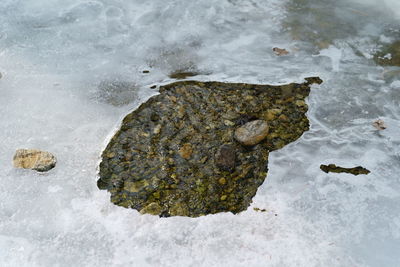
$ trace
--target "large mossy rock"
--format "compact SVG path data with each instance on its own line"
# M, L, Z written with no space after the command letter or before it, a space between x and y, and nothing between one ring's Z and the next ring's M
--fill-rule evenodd
M185 216L194 217L228 211L236 214L248 208L258 188L266 178L269 152L278 149L299 138L310 127L306 115L307 107L305 100L310 91L310 84L323 82L318 78L307 78L305 83L301 84L294 83L281 86L260 85L237 83L206 82L188 81L174 83L160 87L160 94L152 97L137 109L125 117L120 128L103 151L98 183L99 189L107 189L111 194L111 201L117 205L135 209L141 212L165 217L172 216ZM247 123L256 120L260 120L268 123L268 135L256 145L246 146L235 140L235 131Z

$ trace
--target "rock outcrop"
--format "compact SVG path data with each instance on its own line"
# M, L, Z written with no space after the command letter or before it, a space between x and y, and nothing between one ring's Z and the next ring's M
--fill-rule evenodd
M310 91L310 84L323 82L318 78L306 78L307 82L300 84L295 83L279 86L232 83L187 81L174 83L160 87L160 94L152 97L123 119L121 127L115 134L102 154L98 184L98 188L108 190L111 194L111 201L117 205L135 209L141 212L165 217L172 216L188 216L193 217L227 211L237 213L247 209L258 188L266 178L269 152L278 149L299 138L310 127L306 116L307 106L304 101Z

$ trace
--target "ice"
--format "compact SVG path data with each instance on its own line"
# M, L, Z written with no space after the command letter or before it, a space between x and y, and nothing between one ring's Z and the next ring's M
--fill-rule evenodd
M342 51L339 49L333 46L330 46L326 49L322 49L319 54L321 56L325 56L329 58L330 58L332 65L332 69L334 72L338 72L340 67L340 61L342 57Z
M400 108L400 73L398 67L377 67L370 58L380 45L398 39L399 5L397 0L371 1L290 0L169 1L1 0L0 7L0 112L0 266L383 266L400 266ZM268 177L257 193L251 208L237 215L224 213L197 218L159 218L118 207L110 203L108 193L97 189L96 184L99 155L123 116L158 91L149 87L175 81L167 76L172 72L190 70L200 73L193 79L280 84L293 81L300 82L307 76L320 76L325 82L319 86L313 86L308 100L311 129L295 142L270 155ZM17 148L36 148L53 152L59 161L56 167L46 174L14 169L10 161ZM371 171L370 175L326 174L319 169L320 164L334 163L346 167L361 165ZM286 48L291 54L283 57L275 56L272 47ZM381 118L389 127L379 132L371 124ZM294 20L299 27L300 36L293 34ZM256 213L254 207L267 210Z

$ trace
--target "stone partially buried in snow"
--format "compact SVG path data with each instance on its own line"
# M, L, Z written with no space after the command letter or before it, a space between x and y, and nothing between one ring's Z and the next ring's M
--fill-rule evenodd
M165 217L172 216L185 216L194 217L221 212L237 213L247 209L258 189L266 178L269 152L278 149L299 138L310 127L306 115L307 105L297 105L298 101L304 101L310 91L310 84L323 82L318 78L306 78L307 82L300 84L295 83L279 86L232 83L187 81L174 83L160 87L160 94L152 97L123 119L121 127L112 138L102 154L99 174L98 187L110 191L112 203L128 208L132 208L144 213ZM252 141L247 141L253 146L247 146L235 140L235 130L242 128L257 132Z
M13 164L15 168L19 168L30 169L42 172L48 171L56 166L56 157L52 154L48 152L32 149L18 149L15 154L13 158Z

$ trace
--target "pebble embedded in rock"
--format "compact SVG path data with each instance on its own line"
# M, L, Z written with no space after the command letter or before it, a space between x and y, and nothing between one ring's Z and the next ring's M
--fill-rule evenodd
M18 149L15 154L13 159L13 163L14 167L19 168L30 169L42 172L48 171L56 166L56 157L49 152L32 149Z
M224 185L226 184L226 179L225 178L221 178L218 180L219 184Z
M222 170L229 171L233 171L235 167L236 156L235 149L233 145L225 144L220 147L215 155L215 162L217 167Z
M247 123L237 129L236 130L234 136L237 141L246 146L251 146L255 145L259 143L267 137L269 128L267 122L263 120L255 120Z
M188 143L184 144L179 150L179 153L181 157L185 159L189 159L191 156L193 152L192 146L189 144Z
M146 214L157 215L161 212L161 208L159 204L154 202L148 205L141 210L140 211L141 214Z

